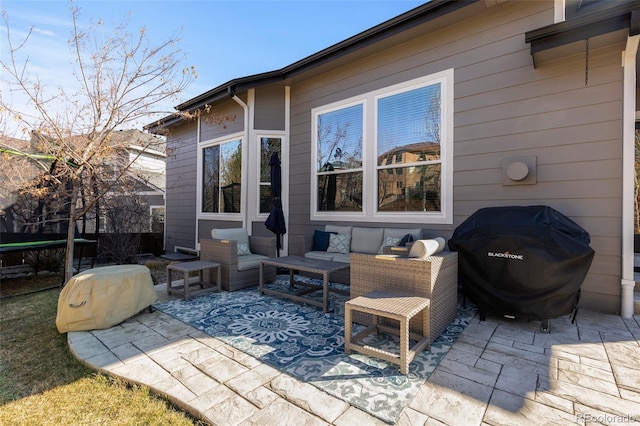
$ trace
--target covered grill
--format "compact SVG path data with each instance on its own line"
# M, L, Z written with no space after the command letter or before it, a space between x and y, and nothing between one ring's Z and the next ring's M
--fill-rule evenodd
M481 319L485 319L488 312L511 317L518 317L542 321L542 331L548 331L550 319L577 312L581 286L589 269L595 253L589 245L591 237L585 230L561 213L548 206L512 206L480 209L458 226L448 244L450 249L459 252L459 278L465 293L480 309Z

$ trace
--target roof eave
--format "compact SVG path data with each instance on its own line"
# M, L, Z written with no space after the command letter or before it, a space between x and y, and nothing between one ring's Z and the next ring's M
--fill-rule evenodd
M176 106L176 110L191 112L225 98L233 95L237 92L286 79L342 56L346 54L417 25L447 14L474 3L480 0L433 0L407 12L340 42L278 70L235 79L214 88ZM172 127L186 119L179 114L173 114L146 126L145 129L158 129Z
M640 7L640 1L633 1L623 3L586 15L536 29L525 33L525 42L531 44L531 54L533 55L539 52L568 44L573 42L590 38L627 28L637 31L638 23L637 11Z

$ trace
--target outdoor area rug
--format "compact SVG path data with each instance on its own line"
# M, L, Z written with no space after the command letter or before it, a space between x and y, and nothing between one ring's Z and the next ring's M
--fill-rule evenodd
M398 366L376 358L354 353L348 356L344 352L344 304L348 296L330 292L331 312L324 315L321 308L271 296L260 296L258 286L235 292L211 293L185 301L181 299L154 304L156 308L256 358L355 406L388 423L395 423L403 409L411 400L470 321L475 312L472 308L459 307L456 319L431 346L430 350L423 351L411 362L409 375L402 375ZM398 348L397 337L381 334L368 337L368 344L384 348ZM288 275L278 275L276 283L268 284L269 288L289 291ZM301 280L321 284L320 280L297 277ZM363 326L354 326L353 333L361 330ZM332 286L348 289L349 287L331 283ZM313 294L320 299L320 291Z

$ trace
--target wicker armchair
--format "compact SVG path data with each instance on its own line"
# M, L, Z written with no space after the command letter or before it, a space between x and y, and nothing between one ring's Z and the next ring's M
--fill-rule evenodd
M352 299L374 290L425 297L430 299L428 338L432 342L445 331L448 325L455 319L457 312L457 279L458 257L457 252L441 252L440 254L421 259L408 258L392 255L371 255L352 253L351 257L350 298ZM353 322L365 325L371 325L371 315L361 313L354 313ZM410 329L420 333L423 314L419 314L411 320Z
M260 260L276 256L276 238L252 236L247 236L251 254L238 255L238 240L217 238L201 240L200 260L221 263L222 288L227 291L234 291L259 284L259 272ZM264 266L265 282L274 281L276 277L276 268ZM212 277L204 277L210 280Z

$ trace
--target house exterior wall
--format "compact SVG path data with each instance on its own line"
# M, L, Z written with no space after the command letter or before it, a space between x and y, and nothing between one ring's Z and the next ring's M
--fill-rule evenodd
M204 238L211 238L211 229L218 228L241 227L243 222L236 220L218 220L199 217L197 209L199 195L197 186L198 178L198 125L200 129L200 141L204 142L244 131L244 112L241 106L231 99L227 99L213 106L211 113L203 116L198 123L194 122L175 128L167 138L169 153L167 157L167 197L165 251L173 251L176 246L196 249L200 240ZM253 124L256 129L267 130L284 130L284 89L280 86L256 90L255 103L255 116L262 117ZM253 235L274 236L264 225L264 220L252 220L248 225ZM217 119L221 117L228 117L221 124ZM243 102L247 102L246 96L238 95Z
M229 99L215 106L209 114L204 114L199 120L194 120L172 130L167 137L167 177L165 250L170 252L174 250L176 246L196 249L197 216L197 204L199 195L197 191L198 173L197 157L198 153L198 128L200 128L200 140L205 141L241 131L244 125L244 116L240 107L233 100ZM233 118L220 124L216 121L223 116Z
M209 140L240 132L244 130L244 114L242 108L233 100L229 98L213 106L209 114L204 114L200 120L200 142L205 142ZM226 118L220 123L220 118Z
M291 87L288 170L289 193L288 202L288 253L302 254L301 239L327 223L310 220L311 197L317 196L311 187L312 131L312 109L393 85L448 70L454 69L453 223L432 224L427 221L404 223L357 222L359 226L421 227L429 234L449 238L458 225L480 208L515 205L548 205L565 214L589 232L596 255L582 289L581 307L616 313L620 310L622 206L622 76L620 56L625 44L601 46L594 39L586 67L586 51L535 65L524 33L554 23L553 1L533 2L509 1L486 7L488 2L478 2L472 18L445 16L397 34L381 43L350 53L307 74L299 74L284 83ZM167 251L175 245L194 247L195 239L210 238L211 228L242 226L239 222L199 219L197 213L197 132L194 123L176 129L168 141L168 146L179 145L167 158ZM285 128L284 101L282 83L255 88L254 129L280 130ZM505 161L519 157L535 158L536 179L532 184L504 185L503 166ZM242 110L231 99L215 107L237 112L237 120L224 126L202 125L201 137L203 141L244 130ZM270 235L260 220L250 219L249 225L254 235ZM337 215L334 224L352 224Z
M258 130L274 130L281 131L285 130L285 92L282 85L274 85L276 86L258 87L255 91L255 118L254 127Z
M169 252L174 251L175 246L185 247L195 249L194 238L196 230L196 185L197 179L196 170L197 123L193 121L173 130L167 138L167 153L166 174L167 178L165 224L165 250Z
M585 58L583 54L534 67L529 47L525 42L525 32L553 22L553 2L504 2L466 20L420 36L293 85L291 90L290 179L290 253L300 253L299 236L308 235L325 224L309 222L311 167L311 109L352 96L451 68L455 69L454 135L454 223L450 225L431 225L427 223L399 223L395 226L419 226L432 233L450 237L455 227L480 207L546 204L567 215L589 232L596 255L589 274L582 287L583 295L581 306L613 312L620 309L621 181L621 99L622 93L620 55L623 44L589 51L588 83L585 87ZM536 156L537 183L530 185L503 185L503 160L523 156ZM387 224L357 223L364 226L391 226Z

